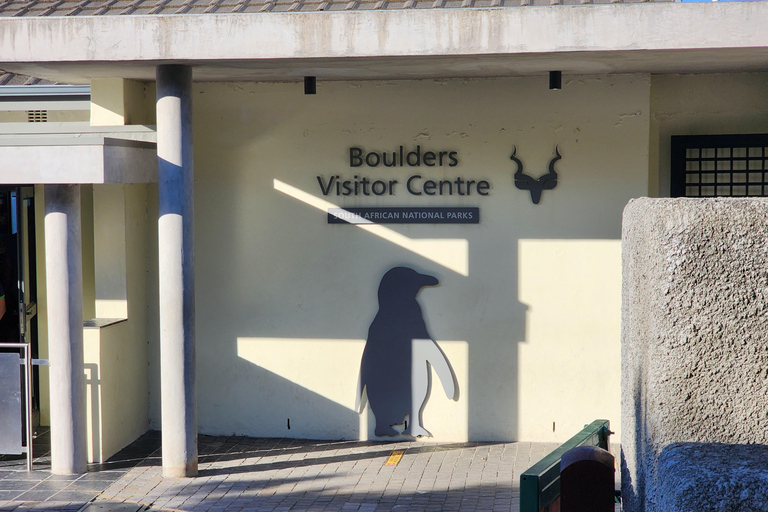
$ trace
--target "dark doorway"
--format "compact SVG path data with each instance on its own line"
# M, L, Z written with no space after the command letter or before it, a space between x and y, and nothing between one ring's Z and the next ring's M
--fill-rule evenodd
M0 320L0 342L29 344L32 358L38 358L37 300L34 187L30 186L0 187L0 282L5 293L5 313ZM33 370L33 388L32 395L34 428L39 425L39 373L36 365Z

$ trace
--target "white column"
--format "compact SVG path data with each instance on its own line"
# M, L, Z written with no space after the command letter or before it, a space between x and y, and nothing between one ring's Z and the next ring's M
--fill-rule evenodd
M192 72L190 66L176 65L162 65L157 67L157 131L159 214L159 302L161 357L162 443L163 475L172 478L196 476L198 470L195 353L193 210L193 170L191 84Z
M79 185L45 185L45 240L50 370L50 395L52 472L56 474L76 474L85 472L87 468L87 446L83 338L83 308L80 190Z

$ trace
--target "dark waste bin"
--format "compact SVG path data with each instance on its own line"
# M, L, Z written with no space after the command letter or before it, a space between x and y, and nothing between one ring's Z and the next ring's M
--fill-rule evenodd
M614 472L614 456L608 451L598 447L590 446L582 446L569 450L561 457L560 476L560 484L561 488L560 501L561 512L613 512L615 507L614 496L615 477Z

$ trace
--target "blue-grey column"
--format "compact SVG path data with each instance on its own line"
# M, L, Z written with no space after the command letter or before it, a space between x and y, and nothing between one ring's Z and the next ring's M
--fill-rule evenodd
M157 67L157 137L159 208L159 309L161 354L162 452L163 476L173 478L197 476L198 467L195 353L193 207L193 149L192 142L191 67L182 65L162 65Z
M45 243L50 372L51 439L52 472L56 474L76 474L85 472L87 468L87 444L83 338L81 216L80 191L79 185L45 185Z

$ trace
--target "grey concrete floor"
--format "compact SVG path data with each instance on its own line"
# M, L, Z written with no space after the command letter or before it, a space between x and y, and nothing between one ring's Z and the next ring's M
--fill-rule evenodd
M104 464L91 466L87 474L74 476L52 475L44 435L35 451L35 471L27 473L24 458L0 458L0 511L136 512L142 510L201 512L249 511L268 512L306 511L311 512L368 512L403 511L426 512L451 511L507 512L519 510L519 475L556 447L555 443L461 443L314 441L302 440L199 436L199 477L184 479L162 479L161 472L160 432L150 431ZM396 465L386 465L392 454L398 451L404 452Z

